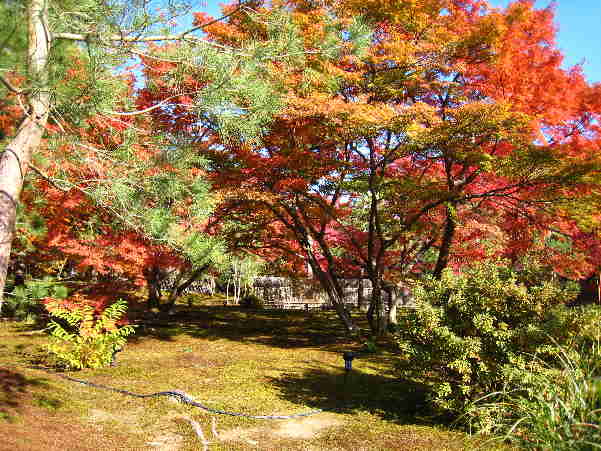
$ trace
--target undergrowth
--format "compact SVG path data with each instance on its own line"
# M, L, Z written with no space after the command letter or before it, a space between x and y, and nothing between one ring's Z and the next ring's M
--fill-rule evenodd
M481 433L495 435L497 440L509 441L523 449L565 451L590 451L601 448L601 344L598 340L590 346L584 346L578 351L561 347L557 353L557 367L552 366L535 356L521 368L515 368L506 372L507 382L503 390L488 395L472 405L468 412L468 416L477 423Z

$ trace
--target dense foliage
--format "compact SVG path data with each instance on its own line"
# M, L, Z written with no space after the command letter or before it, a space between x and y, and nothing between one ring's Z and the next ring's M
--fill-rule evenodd
M134 333L134 327L127 324L119 324L127 311L127 302L119 300L103 308L101 312L97 313L94 307L87 304L85 300L74 297L67 301L48 300L46 305L48 310L54 318L49 324L51 339L47 349L58 364L69 369L98 368L105 367L111 364L115 352L123 348L126 342L126 337ZM55 319L61 319L67 323L63 326Z
M501 404L515 402L516 411L475 409L475 421L483 431L521 421L520 437L531 439L552 396L569 405L578 389L591 394L590 373L576 371L579 348L595 343L601 311L568 307L578 292L575 281L596 275L601 267L601 84L588 84L579 66L565 68L555 41L553 6L537 10L533 1L521 0L497 10L482 0L385 1L381 0L251 0L224 5L221 19L194 10L195 2L165 0L157 13L153 1L0 0L0 313L30 320L44 313L39 300L49 297L51 352L69 369L105 366L133 329L119 324L127 306L113 299L127 291L147 296L147 310L173 313L178 297L206 276L243 307L262 309L264 301L251 294L252 280L263 270L320 284L349 334L359 330L345 300L347 279L370 280L367 315L373 351L378 338L394 329L401 350L399 374L426 386L436 414L459 416L478 399L496 392ZM412 296L418 306L397 322L397 306ZM547 391L549 376L577 382ZM79 287L69 297L63 282ZM181 17L191 26L183 30L175 21ZM563 418L549 418L556 430ZM596 420L581 415L580 423ZM7 300L3 306L7 270Z
M501 391L491 393L469 407L467 414L481 432L517 445L522 449L550 449L560 451L586 451L597 449L601 441L601 361L600 343L598 335L596 340L574 349L557 347L556 356L559 363L554 368L536 356L526 361L523 366L506 371L507 381Z
M65 258L81 272L89 270L128 278L132 283L147 284L154 293L164 281L162 275L176 272L181 283L168 290L167 309L185 285L221 258L223 253L218 241L203 233L202 227L214 201L208 193L202 156L181 137L192 133L197 143L207 143L207 129L222 139L255 142L283 102L284 92L274 78L272 61L305 65L300 36L284 9L258 11L252 4L227 7L226 15L256 24L263 30L234 43L218 44L205 37L202 30L214 21L198 12L190 29L173 32L174 20L191 14L190 2L175 0L163 1L158 10L147 0L109 2L90 0L84 2L31 0L25 4L10 2L0 6L12 12L1 17L3 43L0 54L2 109L0 133L0 310L14 233L29 247L31 260ZM341 37L332 35L320 51L329 52ZM160 296L151 293L149 303L161 305ZM32 169L37 179L22 190L30 180ZM22 250L16 248L15 257L24 259Z
M32 323L43 323L43 316L47 313L42 302L45 298L64 299L68 297L68 289L51 277L48 277L38 280L33 279L24 281L24 284L14 288L9 295L3 310L4 314L17 320Z
M332 17L346 24L360 16L372 29L363 53L343 51L328 60L318 52L312 55L311 70L278 63L281 84L287 89L287 103L260 144L232 143L210 148L211 176L221 199L214 220L217 226L226 218L242 225L226 231L230 248L248 250L268 259L284 261L286 272L305 272L319 281L350 332L356 328L344 307L342 278L363 277L370 279L373 290L367 315L374 335L384 334L389 321L383 299L386 286L402 286L407 280L427 272L439 277L445 267L460 268L468 262L502 256L515 261L534 249L545 255L553 270L572 278L584 277L599 265L595 246L597 223L595 208L599 197L599 85L588 85L579 68L562 69L560 53L554 43L553 9L536 10L531 2L514 2L505 10L491 9L484 1L358 2L322 2L318 8L311 1L286 1L309 49L314 49L330 28ZM255 32L255 24L233 19L206 29L215 42L230 43L232 35L245 36Z
M530 355L536 355L543 361L553 365L558 348L588 344L598 329L601 313L599 309L580 309L565 306L576 297L578 291L573 283L563 283L556 280L538 281L533 284L526 284L520 281L520 273L506 266L507 262L488 262L456 274L447 270L440 280L428 279L414 287L418 309L407 314L399 323L398 338L402 356L399 367L402 377L426 382L431 388L430 399L434 408L440 413L461 414L469 403L493 391L501 390L508 379L508 372L523 368Z
M17 168L8 152L1 153L3 193L18 198L2 210L1 286L13 232L18 236L12 258L30 267L64 261L76 272L148 287L148 306L169 310L179 295L206 272L222 273L236 261L228 253L250 252L269 262L271 270L317 279L349 331L357 331L344 302L343 278L368 278L372 287L367 316L374 335L384 334L397 309L385 306L385 293L402 290L409 280L430 273L439 278L448 265L458 270L469 261L503 257L515 263L526 254L544 255L552 271L574 279L588 276L599 267L598 211L599 189L599 86L587 83L578 66L566 70L554 41L553 7L537 10L530 1L513 2L505 9L493 9L482 1L428 0L421 2L324 2L318 5L301 0L224 5L222 20L195 12L192 28L179 34L170 32L171 20L193 12L184 2L167 1L159 15L146 2L32 1L29 9L20 7L3 20L14 29L0 58L4 97L0 124L3 148L20 149L23 139L30 143ZM24 123L27 101L39 109L40 126ZM28 20L31 33L46 24L53 32L33 41L24 39ZM40 51L40 65L25 64L31 50Z

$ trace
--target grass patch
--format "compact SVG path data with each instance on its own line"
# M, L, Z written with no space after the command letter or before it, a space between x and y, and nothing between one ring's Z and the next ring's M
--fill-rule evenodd
M218 416L163 398L139 399L70 382L44 371L23 367L36 356L46 339L42 334L34 334L11 322L0 322L0 367L11 380L1 401L14 403L1 411L10 412L13 422L0 429L0 441L15 450L44 449L85 449L132 450L136 449L199 450L199 441L185 416L199 423L214 450L472 450L480 443L466 435L432 424L420 416L423 394L420 386L399 382L394 375L395 354L382 343L380 353L355 359L351 375L344 374L342 351L359 349L361 344L348 338L332 312L251 311L234 307L179 304L176 315L155 318L141 323L137 333L118 357L118 367L78 371L73 377L141 393L180 389L210 407L254 415L298 413L318 408L324 412L311 417L281 421L260 421L238 417Z

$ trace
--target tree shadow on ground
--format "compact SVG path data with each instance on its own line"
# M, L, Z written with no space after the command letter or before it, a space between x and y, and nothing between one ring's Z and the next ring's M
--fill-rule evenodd
M46 379L40 378L29 378L20 373L10 369L4 368L0 368L0 420L9 420L19 408L24 400L30 397L30 393L29 389L32 387L47 387ZM56 404L59 402L42 396L37 400L49 400Z
M290 402L301 403L314 408L341 413L355 413L362 411L377 415L386 420L404 424L431 424L426 405L426 391L424 386L387 375L373 374L355 369L347 373L342 368L329 365L308 367L301 373L288 374L284 376L270 378L270 383L279 388L282 397Z
M9 318L5 319L12 324L12 332L16 336L31 337L42 336L47 334L47 327L49 319L47 317L34 321L20 321L16 319Z
M349 337L334 312L327 311L315 312L272 310L253 310L230 306L180 308L175 314L159 316L151 320L133 320L139 327L133 340L148 337L170 341L175 335L184 334L194 337L211 340L226 339L289 349L315 346L324 347L356 343L356 339Z

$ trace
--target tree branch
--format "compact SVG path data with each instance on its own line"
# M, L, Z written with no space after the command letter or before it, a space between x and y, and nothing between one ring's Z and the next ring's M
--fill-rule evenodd
M0 81L7 89L15 94L19 95L24 93L24 91L17 88L12 85L9 80L4 77L5 76L0 75Z
M46 174L40 169L30 162L28 166L31 169L41 178L49 183L56 188L63 192L68 192L72 188L65 188L60 186L56 181ZM81 191L85 193L83 190Z
M138 110L129 112L106 111L102 113L109 115L128 116L132 116L142 114L149 112L166 105L168 101L172 99L190 94L195 94L192 92L184 92L171 96L167 97L158 103L147 108L142 110Z
M119 42L126 42L130 43L143 42L172 41L187 39L197 41L201 41L202 39L195 36L184 38L182 38L182 34L176 35L158 35L142 37L127 37L118 35L114 35L103 37L104 40ZM65 32L61 33L57 33L53 34L53 39L62 39L78 41L86 41L90 37L98 34L94 32L82 33L68 33Z
M243 6L243 1L239 0L238 5L235 9L219 18L213 20L200 25L196 27L190 29L182 33L181 36L183 38L188 34L198 30L203 29L213 24L221 21L235 14L241 10Z
M194 32L205 28L213 24L223 20L239 12L243 7L243 3L241 0L235 9L229 13L218 18L197 26L175 35L158 35L142 37L126 37L122 35L114 35L104 38L107 40L121 42L146 42L169 41L173 41L189 39L196 41L200 41L203 39L196 36L186 36ZM56 39L63 39L79 41L86 41L89 37L97 34L96 32L80 33L55 33L52 37Z

